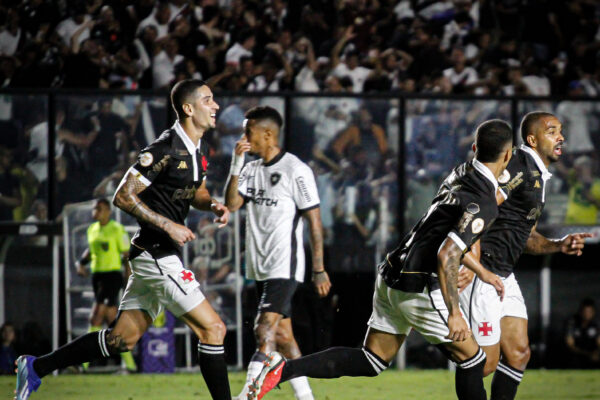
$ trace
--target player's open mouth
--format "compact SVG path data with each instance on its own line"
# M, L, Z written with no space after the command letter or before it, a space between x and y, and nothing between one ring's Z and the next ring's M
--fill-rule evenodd
M562 155L562 144L560 144L554 147L554 154L559 156Z
M216 121L216 113L214 113L210 115L211 119L213 119L213 122Z

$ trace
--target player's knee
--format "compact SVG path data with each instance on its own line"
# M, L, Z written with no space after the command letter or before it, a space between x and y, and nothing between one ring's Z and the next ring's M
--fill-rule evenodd
M122 335L113 333L113 331L109 330L106 335L106 346L108 351L110 355L115 355L132 350L137 342L137 338L129 337L126 340Z
M261 344L267 342L274 341L276 334L276 327L268 321L258 321L254 327L254 331L255 337L257 342Z
M516 368L520 369L524 369L530 359L531 355L530 346L526 343L519 343L511 349L508 355L508 360L510 365Z
M204 343L219 344L223 343L227 330L226 326L222 320L218 319L217 321L212 322L202 329L199 335L200 341Z

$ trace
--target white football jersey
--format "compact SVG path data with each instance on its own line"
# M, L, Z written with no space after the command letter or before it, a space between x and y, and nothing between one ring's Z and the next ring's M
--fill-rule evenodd
M248 278L261 281L268 279L295 279L302 283L305 272L305 258L303 246L303 223L301 217L301 212L318 207L320 202L313 172L310 167L293 155L283 151L267 164L260 159L247 163L242 170L239 177L238 191L244 198L247 205L246 230L246 274Z

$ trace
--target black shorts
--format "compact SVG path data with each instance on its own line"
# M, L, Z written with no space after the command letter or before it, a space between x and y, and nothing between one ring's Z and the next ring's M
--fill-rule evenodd
M292 299L298 285L298 282L294 279L270 279L262 281L256 281L258 304L258 312L273 312L283 315L283 318L288 318L291 316L292 306Z
M100 304L104 304L111 307L116 307L119 303L119 292L123 285L123 276L121 271L113 271L111 272L100 272L92 274L92 281L95 299L96 303Z

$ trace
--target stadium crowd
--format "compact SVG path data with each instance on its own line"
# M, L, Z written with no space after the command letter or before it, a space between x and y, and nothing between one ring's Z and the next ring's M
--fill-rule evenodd
M298 1L274 0L149 0L127 1L101 0L5 0L0 3L0 70L2 87L130 88L167 88L175 81L188 77L208 79L216 89L235 91L334 91L337 86L350 87L353 92L468 93L479 95L596 95L600 89L600 64L597 57L600 44L600 6L594 0L575 0L567 2L548 0L514 1L458 0L378 0ZM343 85L348 78L353 85Z

